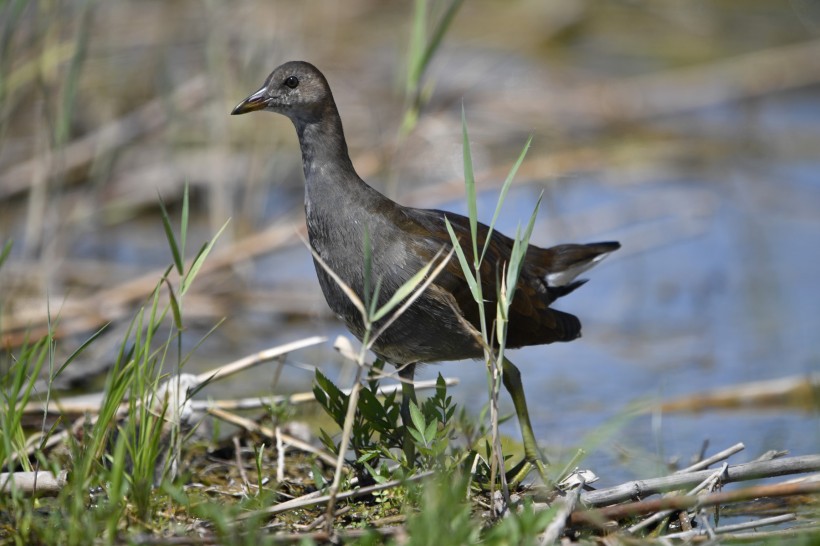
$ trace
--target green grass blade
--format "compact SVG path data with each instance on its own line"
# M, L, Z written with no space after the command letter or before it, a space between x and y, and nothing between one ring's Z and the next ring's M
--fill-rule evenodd
M161 216L164 229L172 254L173 260L178 273L181 275L184 273L184 266L181 252L172 228L170 217L162 197L158 194Z
M505 312L512 301L517 283L524 261L540 205L543 195L542 193L538 199L523 234L516 233L516 236L507 270L507 286L508 290L506 307Z
M184 277L180 291L180 295L184 295L190 287L204 263L206 258L212 250L216 242L226 228L230 220L227 220L212 239L202 247L187 273Z
M165 282L168 289L170 305L174 319L174 322L177 329L181 331L183 330L182 314L180 306L174 291L173 287L166 277Z
M60 113L56 120L55 133L55 139L60 147L69 140L71 121L77 94L78 84L85 61L91 35L90 28L93 23L93 0L85 0L81 5L78 19L79 23L76 28L75 37L76 45L67 74L64 80L64 86L61 93Z
M105 324L85 341L71 354L57 371L54 377L58 377L65 368L87 348L107 329L111 322Z
M2 267L5 262L10 254L11 250L13 246L13 239L9 239L3 246L2 252L0 250L0 267Z
M416 0L414 6L414 11L413 22L408 50L408 69L406 85L406 96L411 96L417 88L423 71L424 45L426 34L426 26L427 0Z
M453 229L449 221L445 215L445 224L449 234L463 273L474 298L479 298L478 285L475 277L472 271L472 266L468 261L460 242Z
M189 186L187 182L184 186L180 227L180 249L179 249L181 256L185 256L185 252L187 236L187 231L189 223Z
M467 197L469 224L470 224L474 260L478 260L477 245L477 203L475 181L468 133L464 106L462 103L462 129L463 151L464 174ZM478 266L480 262L475 261L474 266Z
M418 77L420 80L433 57L437 51L455 16L463 3L463 0L453 0L448 7L444 15L434 30L432 37L425 50L420 63L420 67Z

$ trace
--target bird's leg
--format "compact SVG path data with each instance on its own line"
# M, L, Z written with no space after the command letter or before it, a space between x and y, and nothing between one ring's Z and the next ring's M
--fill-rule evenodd
M401 379L402 387L402 399L400 411L404 432L403 443L403 447L407 462L410 467L414 466L415 458L415 446L413 438L409 432L412 422L410 412L410 401L416 404L416 397L414 385L414 379L415 363L410 363L398 368L398 373Z
M504 356L503 361L503 383L512 398L521 430L525 457L525 461L536 467L545 485L549 485L551 481L547 475L545 464L547 461L541 457L533 431L529 415L519 369ZM516 481L520 481L530 469L529 465L525 465L512 477Z

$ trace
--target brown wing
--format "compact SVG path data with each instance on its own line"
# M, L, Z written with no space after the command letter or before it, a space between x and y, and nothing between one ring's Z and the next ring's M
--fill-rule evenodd
M556 300L581 285L584 281L576 281L560 286L550 286L545 278L549 275L589 267L602 255L616 249L618 243L598 243L591 245L565 245L544 249L531 245L528 249L509 314L507 346L511 348L571 340L580 336L581 323L575 316L548 307ZM451 243L444 222L445 215L453 228L469 261L473 260L469 221L465 216L436 210L406 209L408 222L404 229L416 232L417 240L426 242L424 256L428 261L442 248L449 250ZM496 316L498 282L507 266L513 246L513 239L493 230L491 243L483 260L481 269L482 289L485 302L485 315L491 322ZM478 329L480 324L479 313L458 261L454 256L435 283L453 296L467 320ZM478 224L478 248L480 253L489 232L488 225Z

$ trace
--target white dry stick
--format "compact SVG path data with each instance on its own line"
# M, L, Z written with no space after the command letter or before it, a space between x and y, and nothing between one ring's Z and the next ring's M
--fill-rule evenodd
M39 471L37 472L24 472L0 473L0 493L6 494L10 492L12 487L16 488L20 491L31 493L35 492L40 493L58 493L67 483L68 471L62 471L55 475L52 471Z
M258 352L212 370L199 374L197 378L200 384L205 382L224 378L256 365L273 360L281 356L297 350L322 343L326 341L326 337L316 336L288 343Z
M281 433L280 426L275 427L275 431L277 454L277 462L276 479L279 484L284 483L285 452L285 448Z
M732 455L746 448L742 442L734 445L712 456L702 460L690 466L675 472L675 474L679 474L691 472L704 469L713 464L722 460L726 459Z
M585 479L581 476L578 481L578 485L566 494L566 498L562 501L562 505L556 513L553 519L544 532L539 541L539 545L543 546L553 544L557 541L566 526L569 516L575 509L585 484Z

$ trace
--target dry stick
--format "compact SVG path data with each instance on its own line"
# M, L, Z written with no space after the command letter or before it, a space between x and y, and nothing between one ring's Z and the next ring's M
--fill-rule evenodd
M241 448L238 436L233 436L232 441L235 451L235 455L236 465L241 478L246 495L250 496L250 483L242 461L241 452Z
M735 542L751 542L755 544L761 544L763 540L793 538L806 538L806 533L820 533L820 526L816 525L808 525L810 526L793 527L786 529L771 531L758 531L742 533L727 533L721 536L724 543ZM776 542L772 541L772 545L782 543L780 540Z
M727 525L714 529L715 534L724 534L742 530L783 523L796 520L797 516L793 513L759 519L752 521L735 524ZM664 535L663 538L668 539L680 539L687 540L704 534L704 530L692 530L688 531Z
M9 494L13 486L17 491L56 494L66 486L68 478L68 471L62 471L55 475L52 471L38 471L36 472L24 472L0 473L0 493Z
M197 380L200 384L218 379L222 379L256 365L273 360L296 350L323 343L327 338L319 336L311 337L264 350L198 375Z
M277 462L276 479L278 483L284 482L285 452L285 446L283 440L283 434L280 427L276 426L274 431L275 433L277 456Z
M319 516L315 520L307 525L298 527L304 532L309 532L314 530L323 524L327 517L326 513ZM350 506L345 506L334 512L333 517L334 519L339 516L343 515L351 511L352 507Z
M703 469L714 463L727 458L745 448L744 443L738 443L731 447L701 461L683 469L676 471L675 474L680 474L687 473ZM627 529L627 533L633 533L652 524L660 521L672 514L675 510L668 510L659 512ZM687 493L687 495L692 495L696 494L702 490L708 485L711 487L725 472L728 465L725 461L723 467L718 471L713 474ZM682 525L689 525L689 518L682 512L680 518Z
M588 506L600 506L628 500L675 489L680 489L694 486L713 473L711 469L683 474L674 474L669 476L642 480L630 481L615 487L582 493L581 502ZM816 471L820 471L820 455L816 454L774 460L745 463L731 466L727 469L726 483L775 476Z
M208 411L209 414L219 419L242 428L248 431L258 433L272 439L276 439L276 431L259 424L254 421L228 412L217 408L210 408ZM315 447L299 439L280 431L279 436L289 444L303 451L314 454L326 463L330 465L335 465L336 459L330 455Z
M175 110L184 111L201 106L209 94L207 76L199 75L184 83L171 92L170 97L161 97L153 100L131 113L106 125L95 131L70 143L60 151L59 169L53 169L48 175L52 177L84 166L90 163L101 154L117 149L145 134L153 132L164 126L171 119L167 114L170 102ZM22 162L4 171L0 177L0 201L28 189L33 175L51 152L47 152L44 156L36 156Z
M257 511L244 513L241 514L235 519L239 521L261 515L272 515L291 510L326 503L331 499L331 495L319 495L318 491L304 496ZM336 500L344 500L350 498L354 498L389 489L400 486L404 484L419 481L434 474L434 471L427 471L416 475L411 476L402 480L395 480L359 489L342 492L336 495Z
M664 510L654 514L648 518L628 528L626 532L632 534L637 531L662 520L672 514L675 510ZM691 496L696 494L708 486L711 487L716 483L725 472L728 466L725 462L724 466L719 470L715 472L687 493L685 495Z
M683 469L676 471L675 474L682 474L700 470L708 467L717 462L721 461L742 450L745 449L745 445L741 442L734 445L726 449Z
M585 479L580 477L578 484L573 490L568 493L566 498L539 540L540 545L554 544L558 539L565 528L570 514L574 511L581 494L585 485Z
M207 382L223 379L253 366L273 360L297 350L323 343L327 339L320 336L313 336L267 349L195 376L184 374L196 388ZM47 405L41 402L30 402L24 409L24 413L38 413L45 410L57 413L81 413L97 411L105 393L100 392L92 395L84 395L70 399L60 401L50 400ZM264 407L264 400L269 400L271 404L280 401L290 401L291 397L302 401L313 400L312 392L298 395L254 399L256 404L248 407L253 408ZM209 401L201 401L196 404L189 400L192 409L206 410L216 405Z
M806 494L813 494L820 493L820 482L795 483L755 486L732 491L709 494L701 497L685 496L680 496L636 502L590 510L573 512L570 517L571 525L596 525L609 520L620 520L625 518L669 509L680 510L694 508L700 508L756 499L762 497L781 497Z
M326 529L329 535L332 531L334 509L340 484L345 455L350 438L361 386L360 382L365 362L365 354L366 350L363 345L356 360L356 374L352 388L348 397L346 414L339 446L339 452L335 462L335 469L333 481L329 489L328 504L326 511ZM368 323L368 314L364 304L356 294L321 257L310 245L308 241L303 238L303 242L309 249L314 259L334 281L348 299L361 314L364 321ZM367 325L368 334L371 326Z
M344 465L344 459L350 438L358 402L359 392L361 389L361 378L363 370L363 366L361 362L357 362L356 374L351 392L348 399L348 404L341 438L339 446L339 453L335 465L334 478L329 490L328 501L326 509L326 529L328 533L332 533L333 527L335 506L341 481L342 470ZM360 356L364 357L364 350Z
M253 397L238 399L214 400L189 400L190 408L195 411L205 412L214 409L229 411L258 409L278 404L287 404L296 405L316 401L312 391L283 395L274 395L266 397ZM104 393L96 393L91 397L85 395L56 401L51 400L48 405L48 412L66 415L71 414L80 414L98 411ZM23 410L23 414L38 413L43 412L46 406L43 402L29 402ZM377 396L386 396L401 389L401 385L390 385L381 387L377 391ZM416 390L428 390L436 387L436 380L423 380L415 383ZM459 384L458 378L444 378L445 384L449 387ZM344 394L349 395L350 389L341 389ZM56 442L49 441L47 447L52 447ZM393 377L386 373L386 377Z

